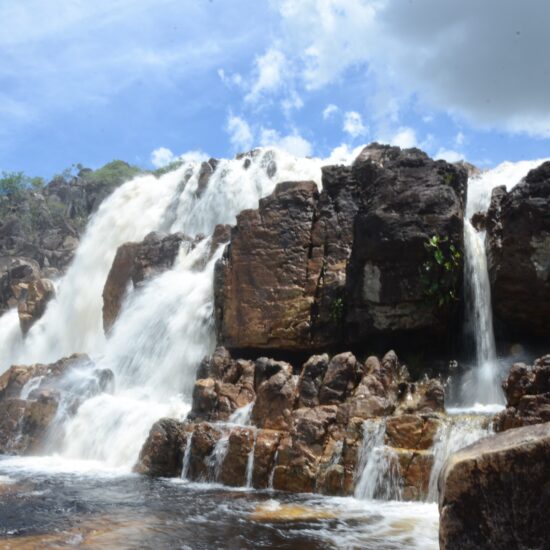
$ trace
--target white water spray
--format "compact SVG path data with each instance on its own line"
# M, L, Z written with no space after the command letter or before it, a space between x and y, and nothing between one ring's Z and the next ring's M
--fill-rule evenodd
M471 179L468 188L468 200L464 225L465 263L465 288L467 325L474 338L476 351L475 366L464 379L462 390L462 402L469 405L504 403L504 398L500 385L501 374L497 358L492 316L491 294L485 243L485 231L477 232L469 220L477 212L486 212L490 204L492 190L502 184L509 190L521 180L532 169L541 164L545 160L536 160L514 163L506 162L491 170Z

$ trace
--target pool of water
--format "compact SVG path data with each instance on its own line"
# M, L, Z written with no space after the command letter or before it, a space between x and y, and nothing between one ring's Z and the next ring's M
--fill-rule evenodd
M192 550L268 548L294 550L337 549L437 549L438 512L436 504L369 501L304 494L298 495L269 491L233 489L217 485L190 483L179 480L152 479L105 468L100 464L89 462L68 462L57 457L0 457L0 548L13 549L57 548L177 549Z

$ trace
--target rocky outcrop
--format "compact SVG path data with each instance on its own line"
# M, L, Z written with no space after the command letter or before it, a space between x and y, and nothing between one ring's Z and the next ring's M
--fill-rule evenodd
M299 351L341 346L345 343L365 345L369 336L377 344L382 336L410 335L409 343L420 334L443 341L453 308L445 302L441 307L428 299L419 268L429 259L425 246L433 235L461 250L467 175L464 170L441 161L434 162L417 149L405 150L375 144L366 148L351 166L327 166L322 171L323 188L320 194L314 182L286 182L278 185L272 195L261 200L258 209L241 212L232 231L230 244L216 267L215 284L216 319L219 342L229 349L240 350L270 349ZM457 297L461 291L461 261L456 266L453 287L442 291Z
M550 538L550 524L547 520L546 514L550 501L548 480L550 476L550 423L540 425L524 427L486 438L456 453L449 458L439 478L440 546L442 550L457 550L505 548L518 548L547 549Z
M395 487L401 487L399 495L409 500L426 498L433 461L432 445L442 422L444 391L438 380L411 381L406 368L391 350L381 359L370 355L364 363L348 352L332 356L313 356L298 370L288 363L263 357L254 361L233 359L225 348L218 348L213 355L205 359L200 366L193 396L193 406L185 423L171 421L170 431L163 425L154 425L142 451L136 470L151 475L168 475L166 464L180 464L186 447L188 455L186 475L191 480L215 481L234 486L272 487L279 490L344 495L353 494L360 473L358 469L365 466L365 447L375 453L383 452L392 457L394 467L387 473L395 476ZM384 449L372 447L378 428L384 428L380 441L376 440ZM179 475L177 467L171 475ZM155 455L169 453L171 457Z
M507 408L496 416L494 421L495 431L503 431L513 428L546 422L550 422L550 354L534 361L531 367L523 363L517 363L513 365L507 378L503 383L503 388L507 401Z
M172 267L183 242L187 243L191 249L193 243L191 239L180 233L173 234L167 236L153 231L140 243L125 243L119 247L108 275L103 292L103 323L105 332L108 333L112 327L118 315L129 284L136 287L145 281Z
M355 220L353 246L349 263L347 281L347 303L348 325L352 340L382 339L395 345L402 335L407 348L426 342L445 346L448 327L452 321L453 306L461 288L462 266L461 261L451 268L451 278L437 272L439 262L430 255L439 253L425 247L434 236L441 240L440 252L445 257L449 255L451 243L459 251L463 249L463 221L466 198L467 174L464 170L440 161L434 161L417 149L401 151L396 148L386 148L380 161L369 161L369 148L354 162L354 170L365 197ZM427 297L432 283L438 284L438 294ZM430 268L421 278L419 269L427 263ZM438 280L426 281L430 276Z
M17 257L0 259L0 315L6 310L13 307L17 307L20 324L24 336L32 326L44 313L48 302L55 296L55 289L51 280L41 277L41 272L38 262L28 258Z
M185 424L169 418L165 418L156 422L151 429L147 439L141 450L137 463L134 467L135 472L156 477L180 477L182 472L183 458L188 440L188 434L185 430Z
M537 337L543 341L548 337L548 322L550 312L550 161L545 163L528 173L524 180L507 193L504 187L496 188L493 192L487 221L488 237L487 247L493 311L497 324L497 328L503 335L531 340Z
M36 364L28 366L14 365L0 377L0 453L11 454L34 454L51 438L50 428L60 409L65 416L74 414L83 401L101 392L111 391L113 383L113 373L105 369L96 369L87 355L75 354L51 364ZM70 375L73 368L79 368L79 375L76 380ZM88 370L88 375L84 375L84 370Z

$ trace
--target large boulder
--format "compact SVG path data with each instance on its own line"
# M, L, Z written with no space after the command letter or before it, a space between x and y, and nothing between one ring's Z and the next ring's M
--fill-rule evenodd
M550 162L546 162L537 168L529 172L525 179L508 192L503 188L496 188L493 192L488 217L488 266L490 275L493 310L499 331L509 337L547 340L550 311Z
M486 438L452 455L445 464L439 478L440 546L442 550L468 550L512 548L546 549L550 538L550 523L547 519L547 511L550 504L550 423L520 428Z
M427 296L428 288L422 278L421 267L431 259L426 247L432 237L437 237L444 254L449 253L451 244L460 252L463 244L463 221L467 175L465 170L442 161L433 161L417 149L404 150L374 144L366 148L351 166L327 166L322 169L322 191L312 182L285 182L278 185L270 196L261 200L258 209L244 211L238 217L223 258L217 263L215 277L215 312L219 344L235 350L254 350L263 349L300 351L342 347L344 342L378 347L399 336L408 335L407 344L418 344L417 335L431 338L430 348L445 346L446 329L456 308L454 299L445 301L452 294L458 300L461 288L461 260L454 262L451 276L445 275L446 287L441 284L442 296ZM436 304L443 297L444 304Z
M450 262L449 273L439 273L440 265L435 256L441 254L444 261L452 258L451 244L459 252L463 250L463 221L466 198L467 174L465 170L442 161L434 161L418 149L401 150L394 147L370 146L354 162L355 177L360 182L364 199L355 220L353 245L347 275L347 321L351 339L355 341L372 341L378 344L417 347L428 341L432 350L438 347L445 349L456 303L460 293L462 277L462 261ZM432 283L437 285L437 293L430 294ZM434 247L426 247L435 236Z
M152 231L141 243L125 243L118 248L103 289L103 322L105 333L109 332L117 318L129 285L137 286L147 280L172 267L183 242L186 242L191 248L192 240L180 233L165 235Z
M138 461L134 467L134 472L148 475L154 477L180 477L182 472L183 458L190 435L186 430L186 425L173 419L165 418L156 422L152 427L139 455Z

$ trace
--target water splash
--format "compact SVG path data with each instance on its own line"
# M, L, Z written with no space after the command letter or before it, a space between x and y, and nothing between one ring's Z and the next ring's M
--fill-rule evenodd
M247 458L247 465L245 479L245 487L250 488L252 487L253 474L254 464L254 457L256 448L257 438L257 431L255 428L253 431L253 443L250 451Z
M208 475L207 481L215 482L219 480L222 466L228 451L230 433L226 432L217 441L212 452L207 459Z
M235 410L229 418L228 421L229 424L233 424L239 426L249 426L251 421L251 417L252 411L254 405L254 401L253 401Z
M427 501L437 501L438 495L438 481L439 475L447 458L459 450L493 433L492 427L488 415L464 415L452 416L445 418L436 435L432 449L434 458L430 476Z
M191 455L193 440L193 432L188 432L186 435L186 444L183 458L182 462L182 466L181 479L186 480L188 477Z
M385 419L376 420L368 419L363 424L363 444L359 456L358 466L356 471L358 475L354 493L355 498L362 499L401 500L401 487L398 462L396 454L384 444L386 428Z

